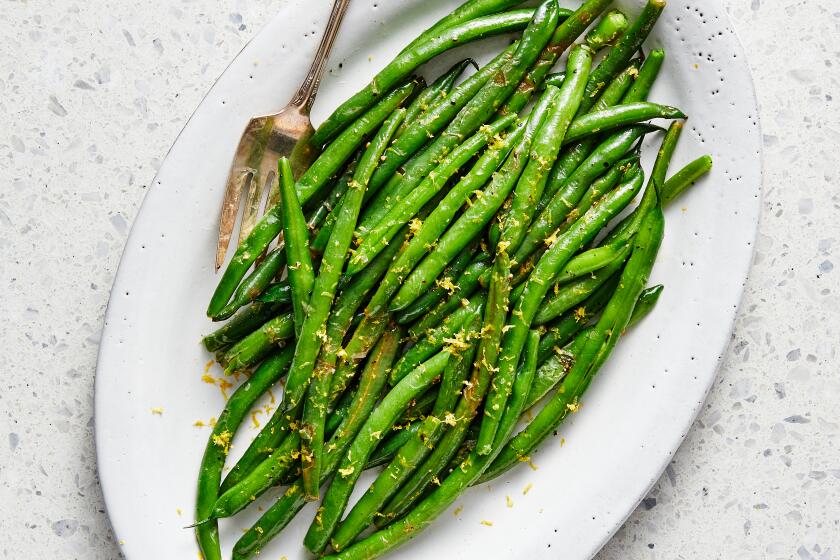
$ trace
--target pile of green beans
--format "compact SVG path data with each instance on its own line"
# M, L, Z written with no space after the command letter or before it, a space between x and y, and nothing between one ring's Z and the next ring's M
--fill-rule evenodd
M411 42L368 85L341 105L320 127L311 141L322 153L296 182L287 159L278 162L279 198L236 251L209 303L208 317L226 323L201 341L229 374L246 375L215 424L201 464L195 513L196 537L204 560L222 560L218 522L258 502L263 513L232 548L236 560L256 557L310 501L321 501L302 544L313 554L343 560L374 559L416 536L471 486L499 476L522 461L579 406L584 393L625 332L654 309L664 287L646 287L666 228L663 209L711 170L712 158L703 155L675 173L668 173L686 117L679 109L647 100L666 57L661 49L636 57L664 8L664 0L651 0L632 22L606 0L585 0L576 11L560 9L557 0L544 0L533 9L515 9L521 0L468 0ZM466 58L430 82L412 75L426 61L462 43L513 31L522 33L483 68ZM248 413L272 387L282 396L272 416L223 478L230 443ZM671 121L648 179L639 161L644 139L662 132L653 119ZM365 469L382 469L356 504L347 507ZM284 488L273 503L266 500L269 488Z

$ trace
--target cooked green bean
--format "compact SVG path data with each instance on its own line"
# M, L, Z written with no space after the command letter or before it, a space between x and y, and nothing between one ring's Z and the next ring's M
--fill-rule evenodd
M212 333L203 337L202 342L206 349L211 352L217 351L237 342L247 335L251 333L277 314L279 306L273 303L266 303L258 302L237 314L223 326Z
M291 350L284 350L267 359L246 382L241 385L228 400L214 427L204 452L200 469L196 502L196 521L206 520L211 514L218 496L222 472L232 439L243 419L253 405L281 376L286 370L291 359ZM203 558L210 560L221 560L218 523L214 520L198 525L195 530L197 539Z
M285 247L288 264L288 279L291 289L293 311L296 335L299 336L305 317L309 310L309 301L315 278L314 271L309 250L309 235L304 216L297 197L291 165L288 159L284 157L279 160L278 168L282 210L283 228Z
M713 162L711 156L705 155L690 163L683 168L666 181L662 188L662 198L663 204L668 204L678 197L678 196L711 170Z
M242 371L256 364L275 349L278 343L294 337L294 323L291 314L279 316L267 322L261 327L235 344L225 352L221 361L227 371Z

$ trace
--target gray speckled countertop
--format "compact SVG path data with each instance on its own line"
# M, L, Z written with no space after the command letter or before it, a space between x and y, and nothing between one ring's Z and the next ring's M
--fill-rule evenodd
M193 109L232 57L283 1L171 0L159 2L12 1L4 3L0 51L0 277L2 284L0 343L5 366L0 412L0 553L5 558L109 559L121 557L109 527L97 481L92 430L92 390L99 337L110 286L131 223L159 163ZM598 558L602 559L751 558L826 560L840 557L840 385L837 350L840 333L840 304L834 260L840 246L840 227L834 213L840 209L840 124L840 7L832 0L724 0L746 47L757 85L765 147L764 205L755 261L736 328L717 382L697 423L658 484Z

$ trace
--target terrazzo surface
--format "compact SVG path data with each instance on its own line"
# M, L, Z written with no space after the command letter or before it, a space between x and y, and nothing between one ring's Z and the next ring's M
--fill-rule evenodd
M215 78L282 1L174 0L130 2L12 1L4 3L0 40L0 274L2 284L0 342L5 368L0 399L0 554L3 558L110 559L122 557L111 533L96 476L92 410L95 363L108 294L129 228L156 170L170 145ZM835 214L840 206L840 105L834 98L840 96L840 5L828 0L724 0L746 49L754 73L764 136L764 201L755 259L732 339L717 380L700 417L662 478L597 559L755 558L817 560L840 558L840 384L837 355L840 315L835 256L840 250L840 230Z

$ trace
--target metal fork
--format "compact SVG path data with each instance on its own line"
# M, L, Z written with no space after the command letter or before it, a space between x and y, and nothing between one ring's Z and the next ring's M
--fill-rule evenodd
M248 194L240 228L239 241L247 237L261 216L262 201L268 189L269 195L265 208L270 207L278 199L277 164L279 157L289 157L296 177L306 170L318 154L318 150L307 142L314 132L310 119L310 110L316 96L329 54L350 0L335 0L323 37L307 74L290 103L278 113L252 118L245 128L233 159L222 204L215 267L217 273L225 259L243 194L247 190Z

